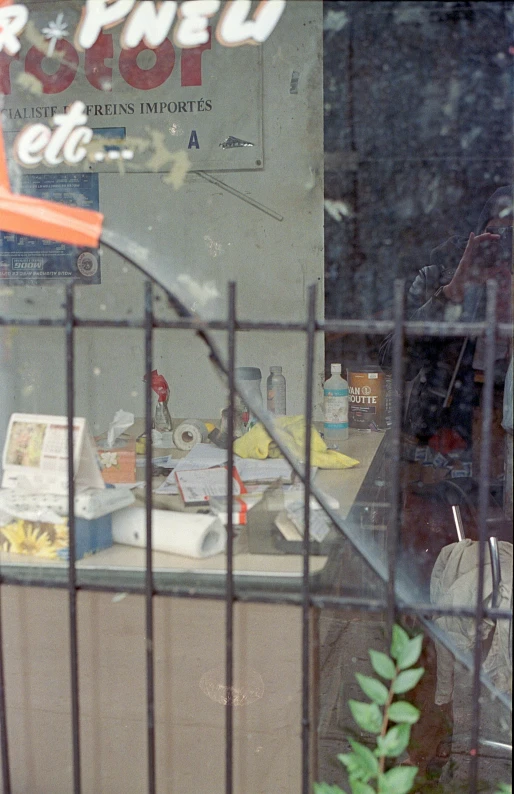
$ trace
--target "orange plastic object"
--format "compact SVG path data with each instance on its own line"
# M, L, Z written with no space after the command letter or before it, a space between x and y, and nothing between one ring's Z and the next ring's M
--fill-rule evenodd
M18 194L11 193L6 161L2 126L0 121L0 231L39 237L82 247L97 247L102 229L103 215L96 211L73 207L54 202Z

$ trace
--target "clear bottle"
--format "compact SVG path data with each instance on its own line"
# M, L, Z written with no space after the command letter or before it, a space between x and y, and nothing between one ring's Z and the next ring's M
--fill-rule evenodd
M341 364L331 364L331 376L324 384L324 439L329 449L338 449L341 442L345 441L348 437L348 382L341 377Z
M267 410L277 415L286 415L286 380L282 372L282 366L270 366L270 374L267 379Z
M168 407L168 402L159 398L155 409L154 420L154 427L157 431L161 432L172 431L172 422Z

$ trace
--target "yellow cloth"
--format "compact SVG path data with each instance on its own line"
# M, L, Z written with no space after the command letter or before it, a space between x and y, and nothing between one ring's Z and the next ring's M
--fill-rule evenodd
M270 437L262 424L258 423L247 433L234 442L234 453L243 458L249 458L260 459L281 457L281 453L276 444ZM296 458L303 462L305 451L305 421L303 415L297 416L281 416L275 418L276 431L280 438ZM311 465L318 468L329 469L341 469L348 468L358 465L359 461L334 450L329 450L320 435L315 429L311 427Z

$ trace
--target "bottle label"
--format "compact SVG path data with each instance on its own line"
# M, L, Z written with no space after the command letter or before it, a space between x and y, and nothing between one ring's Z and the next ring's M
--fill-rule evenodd
M324 389L324 427L330 429L344 429L348 427L348 388L344 389Z

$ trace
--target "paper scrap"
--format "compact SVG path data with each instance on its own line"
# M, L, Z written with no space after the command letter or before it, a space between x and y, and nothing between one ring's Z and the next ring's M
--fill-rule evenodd
M227 451L220 449L213 444L203 443L199 443L190 450L187 455L176 462L175 471L191 470L196 469L207 469L220 466L226 463L228 455Z
M252 482L267 481L272 482L280 478L290 481L292 474L292 467L284 458L259 460L250 458L246 459L237 457L235 459L235 465L240 477L243 482Z

